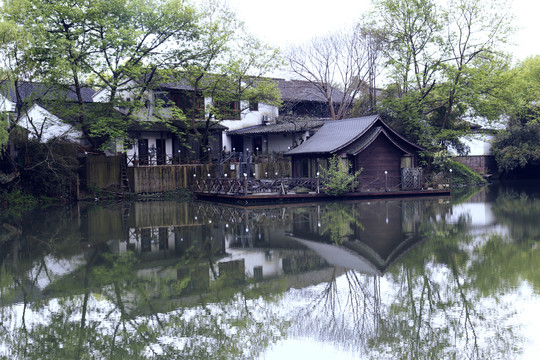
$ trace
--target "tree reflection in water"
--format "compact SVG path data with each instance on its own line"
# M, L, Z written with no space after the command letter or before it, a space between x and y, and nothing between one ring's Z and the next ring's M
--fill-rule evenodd
M238 283L236 278L223 275L216 282L201 285L192 281L201 279L201 270L212 258L212 245L203 243L201 248L193 247L187 251L189 255L177 261L169 271L146 272L132 252L118 255L112 254L98 245L85 252L85 261L67 276L54 275L52 271L46 271L49 284L41 292L35 286L45 270L47 261L43 258L29 267L12 268L2 267L1 308L1 351L4 357L23 359L65 359L106 358L115 359L138 358L186 358L231 359L256 357L276 336L283 334L287 324L277 320L272 308L264 302L251 300L261 297L270 302L276 289L263 286L254 287L247 283ZM182 279L178 282L176 274L182 270Z
M73 212L87 214L75 221L59 221L50 213L41 225L29 227L22 216L10 226L9 238L3 238L0 271L0 356L12 358L110 358L188 358L231 359L260 357L282 339L305 339L338 347L364 358L440 359L453 358L515 358L520 353L522 338L513 320L517 309L503 294L526 278L538 289L538 277L528 261L537 259L535 229L522 227L512 220L512 206L528 207L524 210L534 212L538 203L508 194L496 201L493 212L511 229L510 234L530 234L518 240L503 234L474 233L470 215L453 213L455 205L446 200L374 201L253 209L200 204L156 203L135 205L126 217L125 209L112 208L80 210ZM62 212L57 219L75 219L75 214Z
M475 257L474 238L470 233L470 219L466 216L460 216L457 222L448 222L443 214L425 211L422 223L416 236L430 239L413 248L388 269L384 277L363 274L351 269L340 276L333 276L327 284L306 290L300 297L312 299L307 308L298 310L301 318L290 331L301 337L310 337L318 341L333 342L338 347L350 350L363 358L439 359L458 358L480 359L515 358L520 352L522 341L513 320L517 311L508 300L497 297L485 297L477 286L474 272L478 262L484 259Z

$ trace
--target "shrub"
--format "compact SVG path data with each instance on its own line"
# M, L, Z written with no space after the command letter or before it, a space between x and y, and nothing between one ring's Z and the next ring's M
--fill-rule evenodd
M358 182L357 178L363 169L358 170L353 174L349 173L352 167L350 164L347 166L341 162L339 156L335 155L328 161L328 169L320 168L322 187L323 185L323 192L333 196L337 196L354 190L358 186Z

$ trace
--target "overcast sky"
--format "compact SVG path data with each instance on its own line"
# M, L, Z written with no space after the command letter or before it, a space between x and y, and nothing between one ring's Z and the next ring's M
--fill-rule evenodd
M371 0L228 0L232 8L236 10L239 18L245 22L250 32L271 45L281 47L305 41L316 35L322 35L332 31L338 30L354 23L362 14L367 12L371 5ZM540 42L538 38L540 34L540 0L513 0L513 9L501 9L501 12L515 14L514 26L519 27L513 39L515 46L511 50L517 60L522 60L528 56L540 54Z

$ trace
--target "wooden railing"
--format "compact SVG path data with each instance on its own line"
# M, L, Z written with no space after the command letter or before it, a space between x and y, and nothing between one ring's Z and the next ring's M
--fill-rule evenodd
M156 154L140 155L136 155L127 156L126 161L127 159L127 166L135 166L158 165L166 165L179 164L179 159L167 154L162 154L158 155Z
M321 193L325 191L323 181L319 178L286 178L260 179L244 177L239 179L223 178L214 178L194 179L193 192L198 192L218 194L251 194L274 193L282 194L312 192ZM433 178L431 181L420 175L413 185L409 184L404 185L401 177L393 177L386 175L378 177L364 177L360 175L357 180L359 185L352 191L359 192L378 192L408 190L421 190L430 188L445 187L451 187L451 178L448 176L444 176L437 180L439 183L433 183Z
M220 178L216 179L212 178L194 180L193 191L198 192L220 194L246 194L269 193L274 193L285 194L292 190L318 191L318 187L320 183L318 178L286 178L262 179L245 178L241 179Z

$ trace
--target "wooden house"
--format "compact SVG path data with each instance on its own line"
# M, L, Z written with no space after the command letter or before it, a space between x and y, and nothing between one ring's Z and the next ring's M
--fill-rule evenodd
M353 172L362 169L360 177L360 190L399 188L402 180L403 169L416 168L418 161L418 152L423 150L423 148L405 139L386 124L379 115L334 121L328 121L310 138L302 144L284 154L291 157L293 177L315 177L322 167L327 168L328 160L334 156L338 156Z

